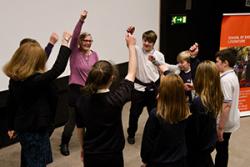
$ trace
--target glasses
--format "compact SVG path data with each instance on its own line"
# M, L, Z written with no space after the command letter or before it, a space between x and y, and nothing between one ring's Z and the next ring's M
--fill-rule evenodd
M87 42L92 43L94 41L92 40L82 40L83 42Z

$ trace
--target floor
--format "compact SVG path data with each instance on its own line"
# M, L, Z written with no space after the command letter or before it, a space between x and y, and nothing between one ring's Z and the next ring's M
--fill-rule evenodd
M236 132L232 136L230 142L230 148L229 167L250 167L250 149L249 145L250 139L249 141L250 135L249 131L250 125L250 117L242 117L241 120L241 128ZM80 159L80 149L78 141L75 132L70 143L70 149L71 153L70 156L65 156L61 155L59 151L60 137L62 132L62 128L57 128L54 132L51 138L52 147L53 151L54 162L46 167L83 167L82 163ZM147 118L147 112L143 112L142 116L140 117L139 126L139 130L136 137L136 145L129 145L127 142L124 151L124 155L125 167L139 167L141 163L139 153L140 155L140 148L141 138L143 130L144 125ZM20 144L15 144L5 148L0 149L0 167L18 167L20 162ZM128 128L127 127L128 117L130 102L124 106L123 119L124 129Z

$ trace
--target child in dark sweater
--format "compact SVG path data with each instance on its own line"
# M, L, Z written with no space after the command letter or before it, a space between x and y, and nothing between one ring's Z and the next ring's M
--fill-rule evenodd
M100 166L119 167L124 167L123 156L123 150L125 143L122 124L121 112L124 104L130 100L131 92L133 89L136 71L136 61L135 38L129 33L127 33L126 40L129 51L129 55L128 72L125 78L115 90L110 91L109 89L114 78L115 71L113 66L107 61L102 60L95 63L87 78L86 84L83 90L83 94L80 98L77 104L76 121L79 139L82 149L82 154L83 162L85 167L96 167Z

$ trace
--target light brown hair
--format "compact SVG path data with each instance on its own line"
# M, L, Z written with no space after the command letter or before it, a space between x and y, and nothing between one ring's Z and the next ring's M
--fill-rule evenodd
M174 74L170 74L165 76L163 75L160 80L159 94L157 106L157 114L167 122L172 124L177 123L187 118L190 114L188 103L187 104L184 88L184 84L182 80L178 75Z
M29 42L34 43L40 45L35 39L29 38L24 38L20 41L19 46L20 46L24 44Z
M83 89L83 92L90 95L96 93L96 92L99 88L100 87L109 83L111 80L112 79L116 77L118 72L117 71L116 67L114 66L109 62L105 60L100 60L94 64L91 70L88 75L88 77L86 81L86 83Z
M212 112L214 114L215 118L222 109L223 99L223 95L221 90L220 79L219 71L218 71L214 62L207 60L205 61L200 63L197 68L194 83L194 87L197 95L199 95L201 99L202 103L207 109L208 112Z
M190 63L190 59L191 55L190 56L190 51L186 50L181 52L177 55L177 62L186 61L189 63Z
M149 31L144 32L142 36L142 39L147 41L150 42L155 43L157 39L157 35L153 30L149 30Z
M6 75L12 79L17 80L23 80L37 72L44 72L45 68L45 64L47 60L47 57L45 52L43 48L41 48L39 44L30 42L23 44L17 49L12 57L8 63L4 66L3 70Z

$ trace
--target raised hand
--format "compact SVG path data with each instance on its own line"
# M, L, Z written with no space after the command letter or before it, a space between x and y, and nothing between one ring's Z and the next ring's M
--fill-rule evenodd
M14 130L9 130L8 133L8 135L10 139L14 139L16 136L16 134Z
M49 43L53 44L53 45L58 41L59 37L57 33L53 32L50 37L49 39Z
M134 36L130 33L127 33L125 37L126 42L127 46L127 47L134 46L135 46L136 42L136 40Z
M193 58L197 56L199 51L199 47L198 43L194 43L189 49L191 57L193 57Z
M63 34L62 45L68 46L68 44L72 36L73 35L69 32L64 32Z
M152 62L155 61L155 57L154 56L150 54L149 56L148 54L148 60Z
M80 15L81 22L82 21L84 21L87 17L88 11L84 10L83 10Z
M135 27L133 26L129 26L127 29L127 33L130 33L132 35L134 33L135 29Z

